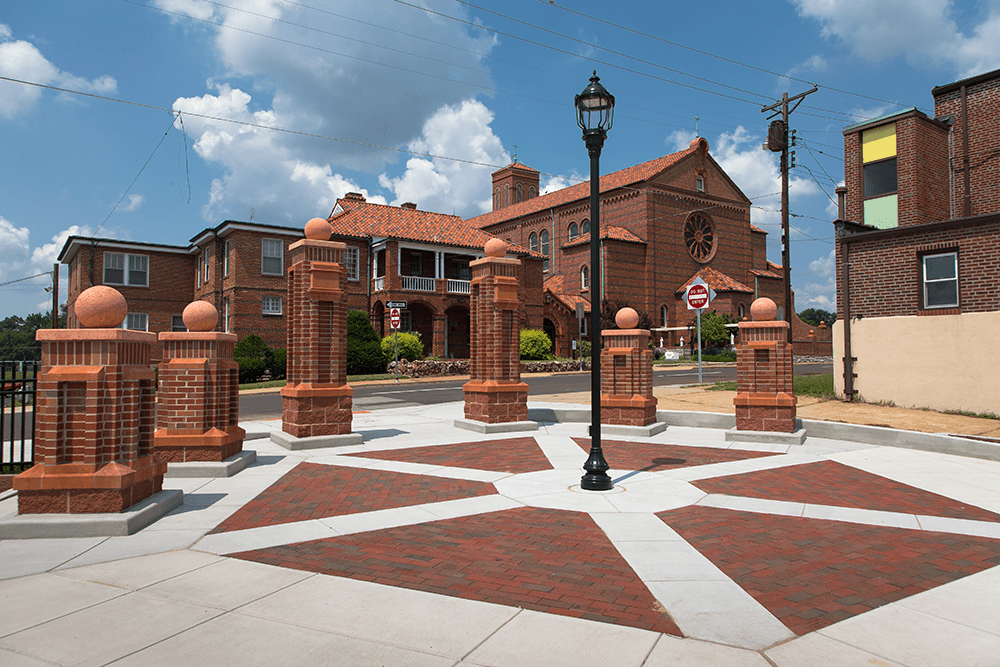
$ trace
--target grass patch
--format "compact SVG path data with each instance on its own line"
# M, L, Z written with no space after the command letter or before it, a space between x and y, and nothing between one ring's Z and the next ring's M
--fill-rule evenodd
M997 415L989 412L983 413L976 413L971 411L959 410L944 410L944 414L972 417L984 419L991 419L996 420L1000 419Z
M833 390L833 374L820 374L818 375L796 376L794 380L794 390L796 395L803 396L810 396L830 400L837 398ZM709 391L737 391L737 381L724 381L715 383L704 388Z

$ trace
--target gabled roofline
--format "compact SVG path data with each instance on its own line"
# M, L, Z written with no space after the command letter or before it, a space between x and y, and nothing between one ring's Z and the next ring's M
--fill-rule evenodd
M86 246L109 248L120 250L135 250L148 252L153 251L189 255L191 247L120 240L107 238L89 237L75 235L67 238L57 258L60 263L67 263L73 254L77 252L79 248Z

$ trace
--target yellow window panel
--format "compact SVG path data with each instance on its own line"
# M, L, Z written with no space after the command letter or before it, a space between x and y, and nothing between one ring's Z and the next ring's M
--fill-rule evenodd
M862 150L864 163L896 156L896 123L890 123L885 125L869 129L862 132Z

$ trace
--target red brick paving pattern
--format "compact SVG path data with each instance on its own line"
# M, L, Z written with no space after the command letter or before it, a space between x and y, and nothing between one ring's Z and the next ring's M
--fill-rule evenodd
M757 458L776 455L774 452L766 452L726 449L608 440L602 438L601 445L607 460L612 468L619 470L641 470L654 471ZM572 438L585 452L589 452L592 441L588 438Z
M379 451L354 453L350 456L474 469L518 474L552 469L552 466L532 436L486 441Z
M704 492L759 498L885 511L988 521L1000 521L1000 515L983 509L831 461L818 462L696 481L691 482Z
M660 518L709 559L795 633L801 635L889 603L1000 564L1000 540L957 535L744 512L694 506L658 513Z
M213 530L216 533L398 507L494 494L498 493L492 484L487 483L394 472L352 468L303 462L298 465Z
M590 517L584 513L532 508L522 508L245 552L234 556L247 560L499 604L681 635L680 630Z

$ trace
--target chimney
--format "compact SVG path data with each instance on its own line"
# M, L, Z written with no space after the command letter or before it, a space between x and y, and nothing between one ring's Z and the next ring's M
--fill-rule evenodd
M415 210L417 209L417 205L415 203L411 202L404 202L406 203L401 204L401 208L403 208Z
M345 199L355 200L365 202L366 198L360 193L354 192L349 192L344 195Z
M848 191L847 187L843 186L838 186L835 190L838 200L838 220L846 220L846 195Z

